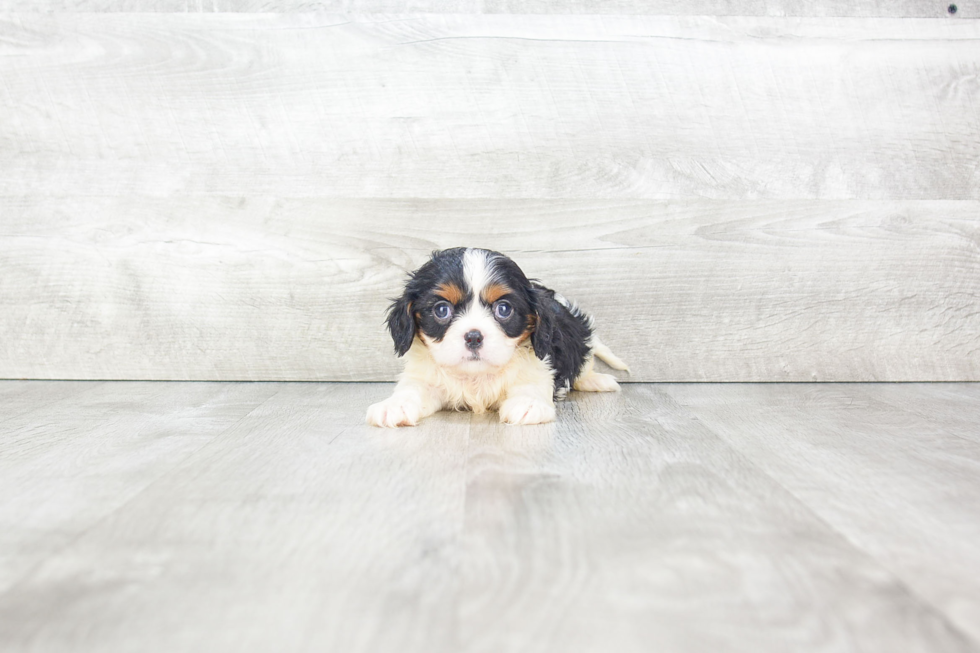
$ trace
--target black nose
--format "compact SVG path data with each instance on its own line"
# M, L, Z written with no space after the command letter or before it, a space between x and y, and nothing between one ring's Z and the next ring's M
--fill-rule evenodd
M482 346L483 336L479 330L473 330L466 333L464 337L467 347L472 350L478 349Z

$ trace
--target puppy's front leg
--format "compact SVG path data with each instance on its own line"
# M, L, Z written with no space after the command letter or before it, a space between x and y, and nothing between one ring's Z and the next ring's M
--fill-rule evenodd
M553 387L549 379L548 383L520 385L508 389L505 400L501 404L499 410L500 421L508 424L521 425L537 424L555 421L556 413L553 397Z
M368 424L375 426L392 428L402 426L415 426L419 420L440 410L443 405L442 397L436 389L422 382L411 379L403 379L397 384L392 396L384 401L371 405L367 412L366 419Z

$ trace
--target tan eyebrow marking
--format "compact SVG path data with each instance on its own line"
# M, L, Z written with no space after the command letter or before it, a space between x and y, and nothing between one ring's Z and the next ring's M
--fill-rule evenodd
M494 283L485 287L481 293L481 296L487 304L492 304L501 297L512 292L508 286L498 283Z
M455 305L460 303L464 298L464 293L457 285L450 283L443 283L436 289L435 293Z

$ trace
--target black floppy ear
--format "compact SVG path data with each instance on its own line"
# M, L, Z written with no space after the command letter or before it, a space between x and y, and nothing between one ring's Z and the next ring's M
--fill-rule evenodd
M395 351L399 357L403 356L410 348L414 339L416 331L415 319L411 312L412 303L406 294L392 303L387 311L386 323L394 344Z
M549 290L541 288L531 288L531 301L536 315L534 331L531 336L531 342L537 357L542 360L553 353L554 340L557 323L554 307L553 293Z

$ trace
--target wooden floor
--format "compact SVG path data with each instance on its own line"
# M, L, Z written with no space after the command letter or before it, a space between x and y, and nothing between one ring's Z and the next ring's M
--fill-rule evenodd
M389 384L2 382L0 386L0 650L76 652L441 651L707 651L980 651L980 384L868 385L629 385L620 395L573 395L560 406L557 424L525 428L500 426L492 417L442 413L413 429L390 431L363 426L363 409L390 391Z

